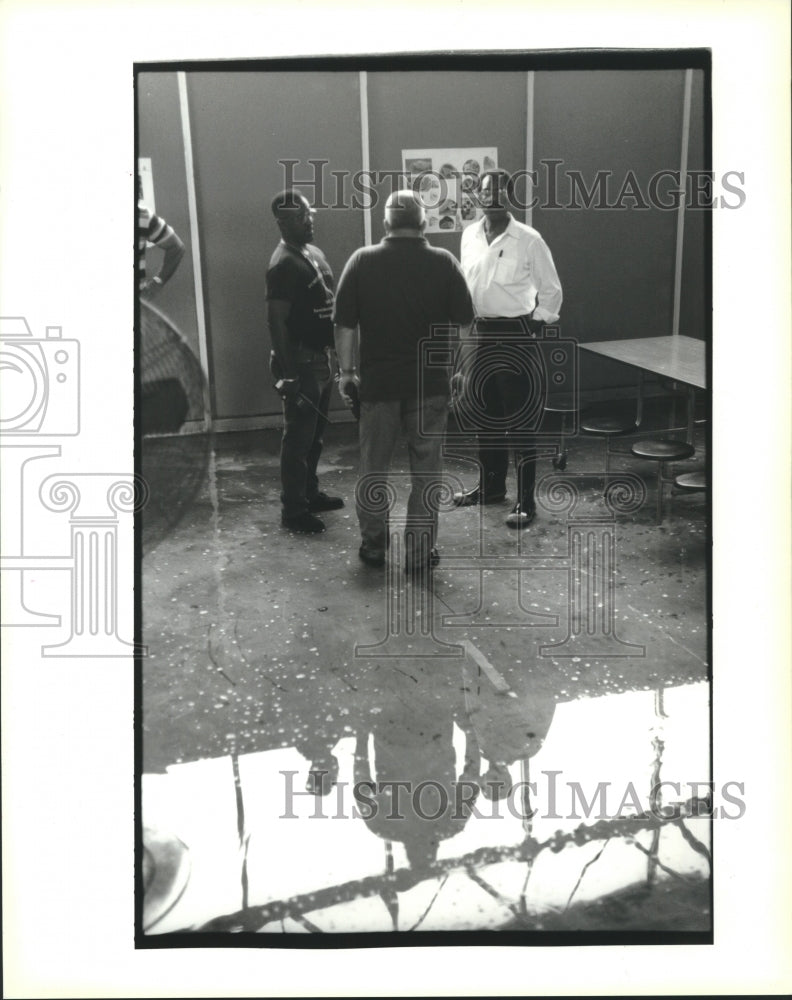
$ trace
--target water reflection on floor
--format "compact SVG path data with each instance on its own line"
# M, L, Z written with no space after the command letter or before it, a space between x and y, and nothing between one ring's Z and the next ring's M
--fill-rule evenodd
M143 918L152 934L200 928L288 933L622 926L651 930L661 908L629 895L637 889L669 901L676 930L707 930L711 819L697 815L709 776L705 513L699 496L675 497L664 525L655 525L651 481L635 509L615 513L604 503L599 442L572 441L567 474L576 490L574 509L547 502L532 529L518 535L502 525L510 504L441 514L441 563L430 580L405 580L397 544L384 571L361 566L353 507L355 451L349 428L330 428L321 471L323 488L347 497L346 509L326 515L327 533L310 538L285 534L278 525L277 438L269 433L218 440L203 490L183 521L143 560L144 636L150 654L143 664L143 821L160 855L160 878ZM469 461L449 459L448 475L466 483L473 477ZM714 789L714 814L734 815L739 807ZM311 766L316 773L316 794L305 792ZM635 475L631 459L615 460L615 466Z
M402 747L401 771L382 780L411 782L391 809L404 819L380 815L367 823L354 798L356 737L343 737L332 749L339 763L338 782L326 797L305 795L306 759L293 746L174 765L163 775L144 776L145 821L177 834L189 848L192 875L182 898L155 928L159 932L199 927L218 916L290 899L295 912L284 920L260 920L261 931L305 930L304 917L320 930L356 932L412 928L462 930L500 927L521 914L535 919L651 879L661 882L709 877L710 820L704 816L660 824L650 822L675 804L706 795L708 775L707 686L702 683L664 690L659 715L657 692L634 692L556 704L547 738L535 755L506 769L514 787L506 799L470 802L472 783L455 790L452 777L443 783L441 734L431 733L435 748ZM408 868L408 845L398 837L430 842L429 853L441 871L395 893L397 919L374 888L354 885L390 870ZM468 741L462 728L453 723L453 771L462 776ZM304 895L345 885L353 898L334 904L328 895L319 909ZM470 871L464 859L486 848L494 849L494 858ZM577 844L571 833L590 828L593 839ZM385 750L398 759L399 739L386 739ZM703 914L694 912L688 929L704 929ZM531 702L522 704L523 717L535 728ZM714 809L736 811L734 804L715 800ZM434 821L445 802L438 788L446 788L449 808ZM382 754L378 731L367 742ZM650 801L652 787L660 788L660 802ZM412 796L423 782L418 809ZM520 846L538 854L521 859ZM516 722L518 701L508 706ZM649 825L634 818L644 812Z

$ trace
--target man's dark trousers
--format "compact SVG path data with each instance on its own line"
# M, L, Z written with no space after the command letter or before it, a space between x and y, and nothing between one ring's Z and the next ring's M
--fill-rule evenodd
M517 496L525 510L533 508L537 456L534 432L540 423L545 390L541 356L524 319L525 318L478 320L475 331L477 342L472 379L478 385L482 419L478 428L478 455L481 466L481 489L484 497L504 495L510 452L513 452L517 479Z
M283 400L284 427L281 448L281 499L284 517L291 518L305 512L318 491L317 468L322 449L332 385L332 381L327 355L313 351L309 360L301 360L297 367L301 396ZM308 358L308 352L301 352L301 358Z

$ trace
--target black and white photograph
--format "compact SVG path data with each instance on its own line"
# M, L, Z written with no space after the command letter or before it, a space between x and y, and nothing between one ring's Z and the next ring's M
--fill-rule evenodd
M789 12L768 0L754 10L693 5L686 33L649 4L645 24L614 7L594 16L462 3L457 44L445 4L378 10L355 41L339 25L362 19L360 7L262 4L161 6L8 4L2 17L7 145L0 180L4 273L0 279L3 510L4 904L8 996L349 995L348 959L395 963L370 995L785 993L790 865L782 848L789 774L789 301L789 153L781 147L790 55L776 41ZM754 46L756 71L739 87L727 70L739 39Z
M150 164L157 212L141 201L139 417L141 466L149 498L138 519L142 530L140 702L143 935L219 934L388 936L507 931L510 940L612 934L613 940L711 942L712 823L743 811L739 788L711 782L710 697L711 212L714 200L744 200L738 176L712 177L707 128L711 80L706 52L567 56L534 71L530 55L412 60L388 69L349 66L137 68L138 157ZM427 225L447 199L440 165L453 160L473 185L481 216L460 234Z

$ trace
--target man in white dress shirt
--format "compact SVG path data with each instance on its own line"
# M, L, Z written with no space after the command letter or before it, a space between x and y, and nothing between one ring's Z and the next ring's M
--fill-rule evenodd
M537 454L530 431L536 429L543 399L539 398L544 387L537 385L536 345L529 345L546 324L555 324L559 318L562 300L562 289L549 248L536 230L517 221L508 210L509 175L503 170L486 171L480 178L480 199L484 218L463 230L460 260L473 300L476 315L474 345L456 377L456 392L463 393L464 387L473 385L475 398L480 400L478 435L481 480L474 488L454 495L456 506L499 503L505 499L509 452L513 448L517 478L517 498L506 524L515 529L527 528L535 517L534 492Z

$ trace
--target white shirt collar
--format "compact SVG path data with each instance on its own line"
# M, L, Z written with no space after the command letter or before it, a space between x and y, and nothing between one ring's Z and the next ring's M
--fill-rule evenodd
M505 236L509 236L516 239L518 237L516 220L510 215L509 221L505 230L496 237L493 243ZM483 216L479 223L479 231L482 238L486 241L485 219Z

